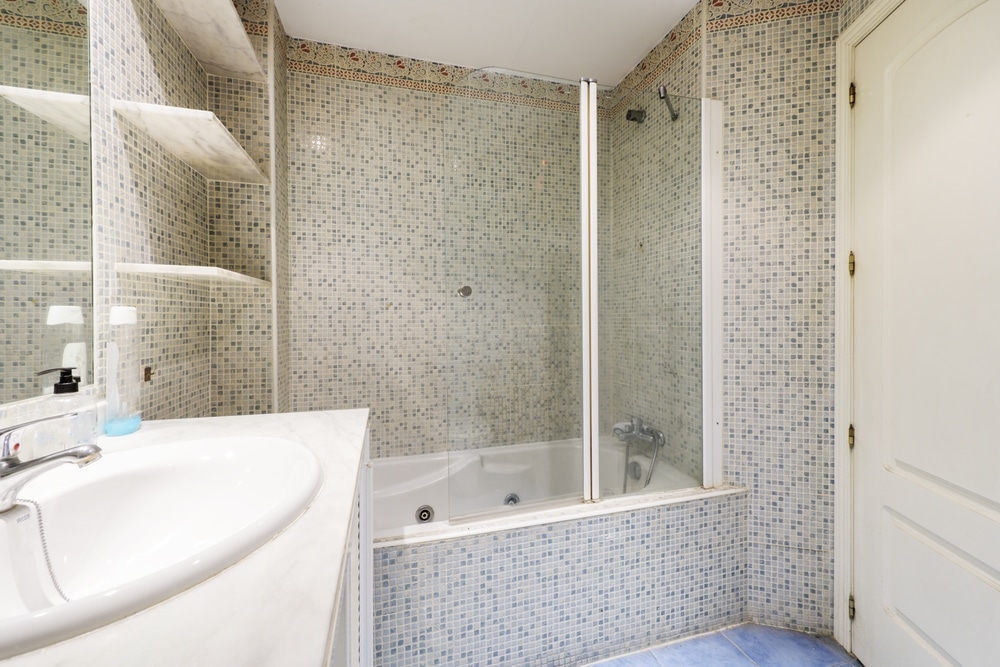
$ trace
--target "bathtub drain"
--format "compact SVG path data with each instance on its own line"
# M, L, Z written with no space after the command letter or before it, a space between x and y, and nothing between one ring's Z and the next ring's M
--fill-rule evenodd
M517 505L520 501L518 494L514 493L509 493L504 500L504 505L511 506Z
M419 523L427 523L433 521L434 515L434 509L429 505L422 505L416 510L415 515L416 521Z

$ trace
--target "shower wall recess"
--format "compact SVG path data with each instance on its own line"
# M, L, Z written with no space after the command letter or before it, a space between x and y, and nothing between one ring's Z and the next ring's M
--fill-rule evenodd
M272 4L248 0L235 3L229 27L234 37L247 43L247 73L235 78L209 72L222 71L195 58L154 0L108 1L91 6L94 199L96 372L99 389L104 383L103 353L109 307L122 304L138 307L143 365L153 368L153 378L142 386L144 416L149 419L261 413L287 408L287 388L281 388L276 361L288 359L287 332L274 322L287 308L287 299L278 294L289 265L286 232L287 171L284 167L286 40ZM170 138L156 131L154 113L173 117L185 110L199 110L247 164L244 176L209 171Z

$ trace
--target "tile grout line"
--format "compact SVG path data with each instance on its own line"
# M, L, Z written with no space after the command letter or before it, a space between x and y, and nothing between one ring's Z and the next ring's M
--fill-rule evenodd
M754 667L763 667L755 661L731 638L727 635L725 631L721 631L719 634L732 644Z

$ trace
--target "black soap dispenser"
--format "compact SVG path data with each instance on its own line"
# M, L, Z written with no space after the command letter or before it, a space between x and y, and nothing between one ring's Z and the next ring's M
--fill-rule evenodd
M79 376L73 376L74 367L59 367L40 371L35 375L40 376L58 371L61 373L53 388L53 394L79 393L79 383L81 379Z

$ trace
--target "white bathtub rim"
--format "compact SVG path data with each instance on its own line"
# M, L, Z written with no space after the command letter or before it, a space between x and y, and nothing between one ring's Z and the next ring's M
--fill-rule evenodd
M725 485L712 488L694 488L629 496L621 496L588 503L578 502L551 505L536 510L447 522L443 521L404 528L404 537L375 538L375 548L406 546L538 526L578 520L622 512L683 503L746 493L747 489L743 487Z

